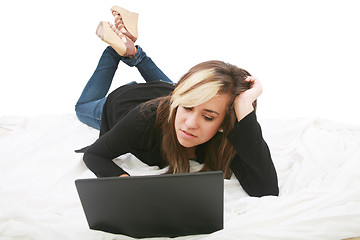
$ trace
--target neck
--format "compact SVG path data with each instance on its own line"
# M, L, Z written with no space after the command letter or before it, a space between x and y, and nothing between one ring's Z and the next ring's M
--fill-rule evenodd
M192 147L190 148L186 148L186 152L187 152L188 159L196 159L196 155L195 153L196 147Z

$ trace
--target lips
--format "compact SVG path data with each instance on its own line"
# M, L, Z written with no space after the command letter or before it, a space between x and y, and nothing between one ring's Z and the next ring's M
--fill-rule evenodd
M195 135L191 134L191 133L184 130L180 129L183 134L188 137L197 137Z

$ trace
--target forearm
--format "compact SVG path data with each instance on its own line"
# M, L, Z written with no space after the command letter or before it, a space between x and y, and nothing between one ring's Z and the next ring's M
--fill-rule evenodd
M104 139L98 139L95 143L88 147L84 153L83 160L88 168L98 177L104 177L119 176L123 174L128 174L116 164L112 160L119 155L113 153L107 146L103 140Z
M231 164L231 168L233 172L246 192L251 196L278 195L278 184L276 171L272 161L271 155L268 147L262 136L261 128L256 119L255 113L251 112L238 123L235 126L228 136L229 141L232 143L237 152Z
M126 172L112 161L111 159L105 159L103 158L90 153L84 153L84 155L83 159L87 167L98 177L106 177L119 176L123 174L129 174Z
M238 103L237 104L235 110L236 115L237 119L238 123L239 122L248 115L255 110L254 109L252 102L242 101Z
M278 196L279 192L276 170L275 169L270 156L268 155L266 150L261 152L263 153L256 154L255 158L247 156L240 157L236 156L233 160L231 164L231 168L234 174L237 178L244 189L250 196L258 197L265 196L269 195ZM256 159L256 167L254 167L254 164L250 165L248 163Z

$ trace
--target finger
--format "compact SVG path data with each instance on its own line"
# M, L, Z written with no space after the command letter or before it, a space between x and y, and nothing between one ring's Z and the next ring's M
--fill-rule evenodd
M246 82L250 82L253 83L257 81L257 78L252 76L247 76L245 80Z
M129 177L129 175L127 174L122 174L118 177Z

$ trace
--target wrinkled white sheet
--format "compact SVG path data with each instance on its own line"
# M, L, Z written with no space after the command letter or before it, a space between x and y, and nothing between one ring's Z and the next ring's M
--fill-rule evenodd
M225 180L225 228L213 234L181 237L176 239L248 239L272 239L276 240L287 239L341 239L360 236L360 126L353 126L325 120L311 119L295 119L291 120L267 120L261 121L264 136L271 150L273 159L279 175L280 197L251 198L243 191L236 179ZM0 117L0 239L59 239L63 240L70 239L133 239L122 235L116 235L89 229L74 184L75 179L95 177L82 163L82 154L76 154L74 150L92 143L98 137L98 132L80 123L74 115L58 115L60 116L16 117ZM150 174L161 174L164 170L144 165L131 155L125 155L116 161L134 175ZM192 163L194 171L201 166Z

